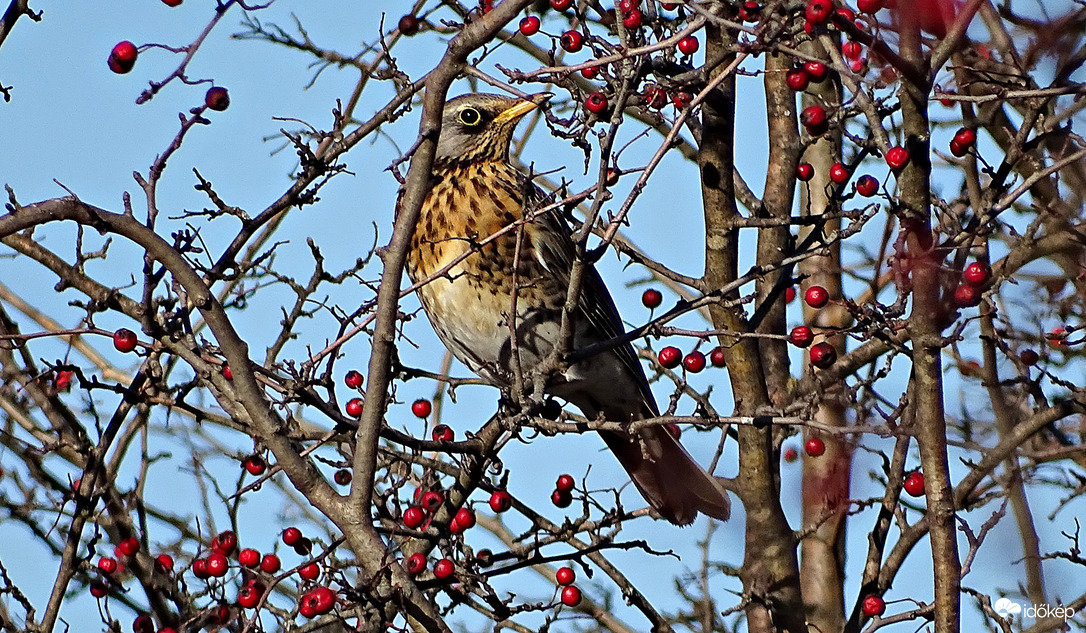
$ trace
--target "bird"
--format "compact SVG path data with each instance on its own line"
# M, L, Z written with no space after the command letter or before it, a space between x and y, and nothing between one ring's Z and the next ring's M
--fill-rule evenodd
M445 103L429 188L411 239L405 266L423 308L438 337L458 360L488 383L500 387L511 387L518 370L525 377L553 352L560 340L562 311L566 303L576 251L570 226L557 210L546 210L546 193L509 160L509 147L519 120L545 102L550 94L521 98L470 92ZM600 434L646 501L661 517L678 526L690 524L702 513L723 521L730 516L730 501L721 483L699 466L667 429L657 424L632 433L603 430ZM626 342L579 360L548 377L543 391L575 406L588 418L626 423L660 415L635 349ZM622 336L625 328L612 298L598 271L588 265L571 319L572 353ZM492 240L486 238L527 218L521 225Z

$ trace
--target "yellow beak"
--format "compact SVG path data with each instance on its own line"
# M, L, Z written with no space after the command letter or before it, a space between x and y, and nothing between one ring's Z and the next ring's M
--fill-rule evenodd
M501 123L514 121L518 120L525 115L538 107L540 103L547 100L552 95L549 93L543 93L533 96L529 99L519 101L512 106L501 112L495 119L495 123Z

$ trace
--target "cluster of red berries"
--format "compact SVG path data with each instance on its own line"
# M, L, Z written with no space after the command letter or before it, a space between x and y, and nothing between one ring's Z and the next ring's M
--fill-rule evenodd
M954 293L954 302L961 309L978 305L984 288L991 279L991 268L983 262L971 262L962 273L962 283L957 286Z
M705 354L697 350L693 350L684 356L681 350L674 346L666 346L658 352L657 359L661 366L668 369L675 369L681 364L686 371L692 373L699 373L706 367L707 361ZM717 347L710 352L708 360L714 367L725 367L725 357L723 348Z
M555 577L560 593L559 597L562 603L567 606L574 607L578 606L582 600L582 593L574 584L576 577L575 571L569 567L561 567L556 572Z
M103 556L98 559L96 566L102 576L90 584L90 594L97 598L103 598L108 593L110 584L123 575L126 569L124 562L138 553L141 548L139 539L135 537L130 537L123 540L114 547L113 557ZM78 487L79 479L72 486ZM172 559L170 559L170 568L172 571Z
M562 474L557 478L555 486L551 496L552 503L557 507L562 508L568 507L572 502L572 492L576 483L570 474Z
M824 369L833 365L837 359L837 351L829 342L821 342L812 346L809 352L811 363L816 367ZM812 285L804 292L804 299L808 306L815 309L819 309L827 305L830 299L829 293L824 287L817 285ZM792 330L789 336L790 342L798 347L805 348L813 342L814 334L808 326L798 326Z
M962 127L955 134L950 144L950 150L953 155L957 157L962 157L966 155L971 148L975 145L977 137L975 131L968 128Z

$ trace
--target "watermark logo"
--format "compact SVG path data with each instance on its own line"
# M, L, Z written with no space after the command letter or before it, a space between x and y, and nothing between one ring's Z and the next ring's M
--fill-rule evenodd
M1020 615L1026 618L1036 619L1051 618L1059 618L1067 620L1075 616L1075 610L1069 607L1061 606L1053 606L1046 604L1024 606L1005 597L1001 597L993 603L993 608L998 616L1012 619L1016 616Z
M1005 597L1000 597L994 604L994 609L997 614L1004 617L1013 616L1022 612L1022 606Z

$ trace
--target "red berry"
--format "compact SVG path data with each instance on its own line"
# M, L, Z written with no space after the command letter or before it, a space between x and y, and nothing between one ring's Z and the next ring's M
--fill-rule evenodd
M715 367L724 367L726 363L725 353L722 347L715 347L710 354L710 363Z
M132 42L128 41L121 41L113 47L108 59L108 65L111 70L118 74L123 74L128 72L133 68L138 56L138 50Z
M636 29L640 27L642 23L642 12L638 9L633 9L624 15L623 20L623 25L628 29Z
M335 593L330 589L326 587L318 587L302 595L299 611L300 614L306 617L313 617L330 612L334 608L335 602Z
M125 353L133 351L137 345L137 336L133 331L127 328L120 328L113 333L113 342L114 346L117 350Z
M575 480L570 474L562 474L557 478L555 486L556 490L563 492L569 492L573 490L575 485Z
M426 491L421 498L421 504L423 508L432 513L437 511L444 503L445 499L442 493L435 491Z
M878 181L873 176L864 174L866 175L861 176L856 183L856 190L861 196L870 197L878 192Z
M681 436L682 432L681 427L676 423L667 423L664 427L667 431L675 440L679 440Z
M872 617L882 615L885 611L885 602L881 597L874 595L867 595L862 602L862 609L865 616Z
M412 36L418 33L420 24L419 19L413 14L408 14L401 17L398 23L398 28L401 34L405 36Z
M874 14L881 10L883 4L882 0L857 0L857 7L860 12L870 14Z
M917 470L907 475L903 484L904 490L910 495L916 497L923 495L925 488L925 482L923 474Z
M246 457L243 462L243 466L251 475L258 476L263 474L266 469L266 463L263 457L257 454L253 454Z
M255 568L259 566L261 560L261 556L260 552L252 548L245 548L240 551L238 555L238 561L241 566L248 568Z
M604 111L608 106L608 101L605 95L600 92L593 92L586 98L585 105L586 109L591 113L598 114Z
M861 58L859 59L854 59L849 62L849 68L855 73L862 74L866 72L867 61Z
M811 307L816 309L821 308L828 304L829 300L829 293L824 287L817 285L812 285L805 291L804 298L805 302Z
M118 563L114 558L104 557L99 559L97 566L102 572L108 575L115 573L118 567Z
M558 490L557 489L552 492L551 498L552 502L556 507L565 508L569 506L572 502L572 496L570 492Z
M174 568L174 559L168 554L163 553L156 557L155 566L156 570L162 573L171 573Z
M965 269L963 273L963 278L966 283L975 286L983 286L988 282L991 276L991 269L987 264L978 261L970 263Z
M967 308L975 306L979 304L981 296L981 290L975 286L968 284L961 284L956 289L954 293L954 301L958 308Z
M581 69L581 75L587 79L594 79L598 76L599 72L599 66L589 66Z
M315 563L310 563L302 567L298 570L299 576L307 580L316 580L320 575L320 569L318 564L314 562Z
M839 7L835 9L834 18L836 22L853 22L855 19L855 13L850 9L846 7Z
M465 507L461 507L457 512L454 519L460 526L463 529L469 529L476 525L476 517L474 512L469 508Z
M425 512L421 507L415 506L411 506L404 511L402 519L404 524L407 528L414 529L422 525L426 517Z
M896 146L891 148L886 152L885 159L888 166L894 171L901 169L909 162L910 156L908 150L900 146Z
M862 54L862 46L857 42L849 40L843 43L841 48L843 56L847 59L854 60L859 59Z
M620 0L618 4L618 10L623 13L627 13L635 9L639 9L639 0Z
M647 86L641 95L645 106L654 109L661 109L668 101L666 92L662 87L657 84L652 84Z
M199 579L205 579L209 577L207 559L205 558L200 558L193 561L192 568L193 574Z
M231 555L236 548L238 543L237 536L233 531L224 531L212 539L211 545L212 549L220 552L227 556Z
M645 290L642 296L642 302L644 306L653 309L660 306L662 303L662 293L655 289L649 289Z
M790 463L795 462L798 457L798 451L793 447L788 447L784 452L783 457L786 462Z
M227 380L232 380L233 378L232 370L228 363L224 363L221 370L223 377Z
M582 597L581 591L576 587L571 585L563 588L561 592L561 600L563 604L571 607L575 607L580 604Z
M813 25L818 25L826 23L832 14L833 6L831 0L809 0L805 12L805 17L807 21Z
M808 87L810 78L806 70L802 68L793 68L786 72L786 83L790 89L797 91L803 91Z
M748 0L741 5L739 12L739 16L742 21L749 22L754 22L758 21L762 10L762 6L752 0Z
M56 372L53 381L53 387L58 392L64 392L70 389L71 386L75 377L75 372L67 370L60 370Z
M1023 364L1030 366L1035 365L1039 360L1039 356L1037 352L1031 349L1026 349L1019 353L1019 358Z
M407 559L405 565L406 571L411 575L416 575L422 572L426 567L426 559L425 555L419 552L417 552L410 555Z
M678 43L678 48L681 53L685 55L692 55L698 51L700 44L698 39L692 34L681 39Z
M561 567L556 572L556 581L558 585L565 586L571 585L575 581L576 575L574 570L569 567Z
M247 585L239 588L237 595L237 604L243 608L253 608L257 606L263 593L259 588L254 585Z
M162 0L164 4L168 6L173 7L179 6L182 2L184 0Z
M976 143L976 132L970 129L963 127L956 132L953 138L952 144L957 143L959 147L963 150L962 154L954 154L958 156L964 155L964 153Z
M441 441L450 442L454 440L455 435L453 430L448 426L443 424L439 424L432 429L432 437L433 441Z
M808 347L813 341L814 335L812 329L806 326L797 326L791 330L789 337L790 342L797 347L804 348Z
M804 445L805 451L810 457L818 457L824 454L825 450L825 443L819 438L814 437L807 439Z
M813 365L819 368L825 369L831 366L836 362L837 356L836 349L828 343L823 342L813 345L809 352L810 359Z
M492 510L497 513L501 513L509 510L512 506L512 499L510 494L503 490L499 490L492 493L489 500L489 504Z
M445 579L452 576L455 570L453 562L447 558L442 558L435 563L433 571L435 576L440 579Z
M351 471L346 469L341 469L336 471L333 478L336 484L343 486L345 486L351 483L353 476Z
M430 415L432 408L430 401L426 399L417 399L412 405L412 413L419 418L425 418Z
M804 68L811 82L819 83L824 80L828 74L828 69L824 63L816 61L809 61L804 64Z
M956 157L961 157L965 156L968 152L968 148L960 144L957 139L952 139L949 145L949 148L952 154Z
M153 621L149 615L145 614L141 614L134 619L132 627L134 633L154 633L155 629Z
M535 16L527 16L520 21L519 26L519 30L523 35L528 36L536 34L540 28L540 19Z
M695 350L686 355L683 360L683 365L686 370L692 373L698 373L704 369L706 365L706 360L704 354Z
M558 11L564 11L569 8L572 4L572 0L550 0L551 7Z
M121 541L118 547L120 553L125 556L134 556L140 549L140 543L138 539L134 537L130 537Z
M260 563L260 568L263 572L271 574L277 573L281 568L281 562L278 556L272 552L264 555Z
M96 580L90 584L90 592L93 597L98 598L102 598L106 596L108 592L108 585L102 581Z
M230 102L227 88L215 86L208 89L205 98L205 104L207 108L217 111L225 111L228 107Z
M806 107L801 113L800 120L810 135L819 135L826 131L828 127L828 123L826 111L822 106L816 104Z
M364 401L360 398L352 398L345 406L345 411L347 415L354 418L358 418L362 415L364 408Z
M206 568L208 575L215 577L224 577L228 571L229 565L227 557L220 552L216 551L210 554L207 558Z
M658 360L661 365L666 368L675 368L682 362L682 352L677 347L671 346L667 346L660 350L658 354Z
M786 288L785 295L786 303L792 303L796 298L797 294L796 290L794 286L790 286Z
M796 176L798 180L805 182L811 180L814 175L814 169L812 165L808 163L800 163L796 169Z
M574 30L564 32L560 39L560 44L562 48L568 52L573 53L580 51L583 47L583 37L581 33Z
M359 372L355 370L349 370L343 379L346 386L352 389L357 389L363 385L363 375Z
M292 547L299 543L303 536L301 531L297 528L292 526L285 529L282 534L282 539L285 544Z
M849 169L839 162L833 164L830 169L830 173L829 174L830 180L836 184L843 184L848 181L850 174Z

